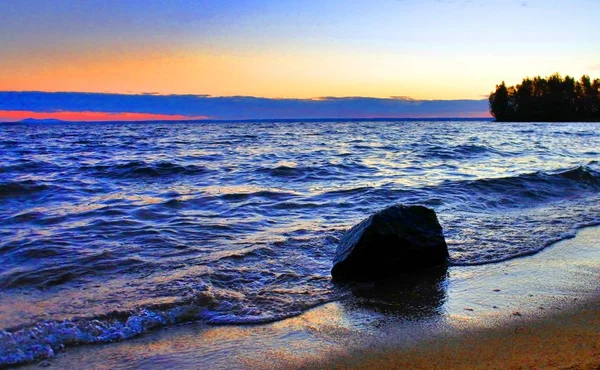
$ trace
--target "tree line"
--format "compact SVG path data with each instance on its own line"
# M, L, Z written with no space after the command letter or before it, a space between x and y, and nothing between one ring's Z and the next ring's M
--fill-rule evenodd
M577 81L568 75L563 78L557 73L547 78L538 77L523 79L519 85L507 87L503 81L489 96L489 104L490 112L498 121L547 122L582 121L600 121L600 79L591 80L589 76L584 75Z

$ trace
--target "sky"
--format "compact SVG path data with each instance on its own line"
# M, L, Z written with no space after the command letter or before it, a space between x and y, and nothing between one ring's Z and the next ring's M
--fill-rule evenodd
M268 104L263 110L247 103L240 105L236 97L251 97L290 107L283 115L302 114L302 107L329 104L326 113L341 117L351 113L360 116L404 116L416 113L410 109L399 110L399 106L415 106L415 101L440 104L435 114L466 116L488 115L481 103L501 80L513 85L526 76L560 74L600 76L600 34L597 29L600 0L331 0L327 1L235 0L5 0L0 2L0 91L13 91L101 93L92 96L114 102L119 97L133 103L120 112L101 112L88 95L80 96L91 104L73 112L73 106L56 104L56 94L38 94L35 99L48 99L55 102L51 111L31 103L31 95L11 96L11 105L1 101L0 120L18 120L27 116L90 120L114 119L179 119L183 117L225 119L225 114L199 110L208 98L217 98L223 112L230 106L238 113L228 115L243 118L278 118ZM150 94L163 97L154 101L160 106L170 106L182 96L195 95L200 103L188 102L197 108L177 112L167 109L143 109L125 95L137 95L141 101ZM363 110L336 110L342 97L376 98L362 100ZM472 100L472 107L457 104L456 109L441 108L456 100Z

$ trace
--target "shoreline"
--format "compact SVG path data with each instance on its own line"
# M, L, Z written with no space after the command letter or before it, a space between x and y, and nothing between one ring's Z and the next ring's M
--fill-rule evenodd
M191 323L165 328L124 342L70 348L42 365L60 368L72 367L101 368L137 367L224 368L300 368L323 367L396 368L401 367L424 368L470 368L567 367L596 369L600 364L600 290L597 279L600 274L600 226L579 229L575 238L565 239L534 255L490 265L453 267L436 278L398 289L397 285L379 287L363 286L353 289L353 298L318 306L298 316L267 324L236 326L211 326L200 323Z

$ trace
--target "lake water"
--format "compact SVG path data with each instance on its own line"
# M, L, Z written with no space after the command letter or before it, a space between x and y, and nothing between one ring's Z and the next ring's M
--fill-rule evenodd
M334 285L329 276L337 242L344 231L376 211L394 203L419 204L434 208L444 229L452 265L483 265L534 253L554 242L574 234L579 227L600 223L600 123L521 123L507 124L471 121L246 122L242 123L50 124L0 125L0 330L0 365L48 357L65 345L108 342L132 337L161 326L196 320L214 324L244 324L273 321L296 315L313 306L348 296L347 287Z

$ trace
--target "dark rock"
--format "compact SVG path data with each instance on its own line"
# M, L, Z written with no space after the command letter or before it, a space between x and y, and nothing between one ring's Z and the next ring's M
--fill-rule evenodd
M423 206L412 206L396 205L378 212L351 228L340 240L333 263L332 276L335 280L372 280L410 272L421 271L428 268L445 264L448 257L448 252L442 229L433 210Z

